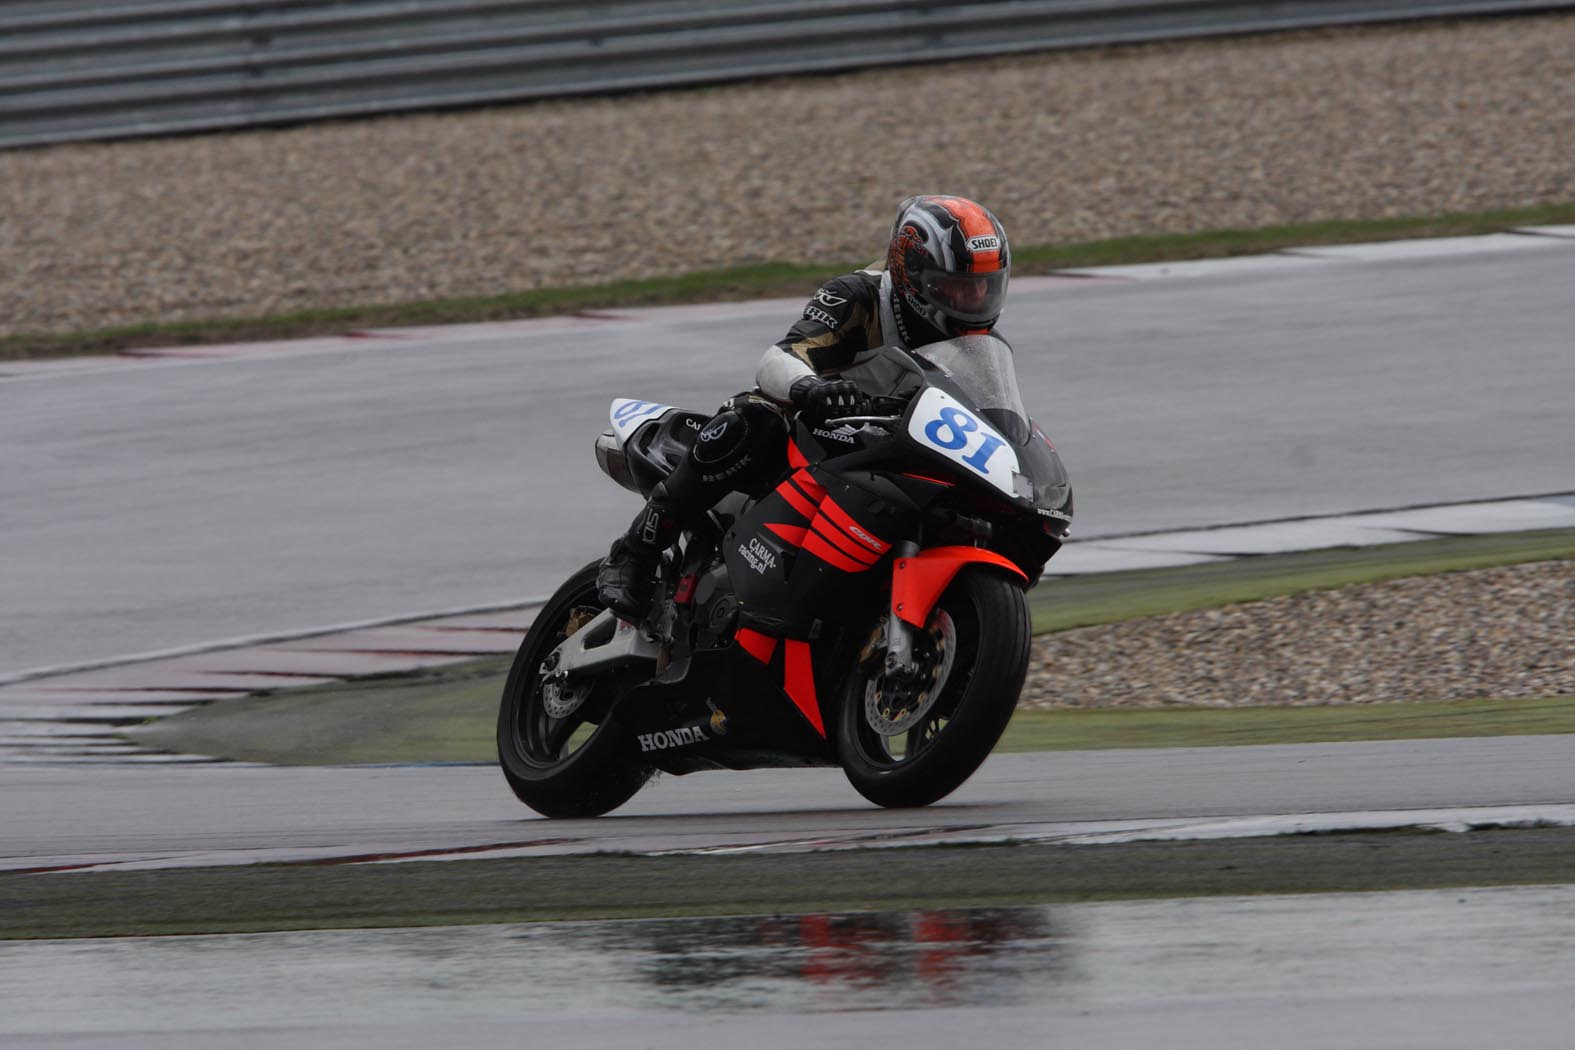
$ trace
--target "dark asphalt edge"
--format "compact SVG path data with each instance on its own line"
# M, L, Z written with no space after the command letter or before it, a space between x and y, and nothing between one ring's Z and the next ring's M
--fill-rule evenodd
M103 873L85 879L67 872L0 875L0 940L207 934L341 928L375 928L603 919L857 912L1171 898L1387 891L1575 883L1575 828L1532 828L1451 833L1410 830L1247 839L1093 845L980 846L717 857L608 855L390 864L304 864Z

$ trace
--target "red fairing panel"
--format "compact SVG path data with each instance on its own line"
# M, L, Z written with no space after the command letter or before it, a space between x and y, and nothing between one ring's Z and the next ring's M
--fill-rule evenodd
M741 647L760 663L770 664L778 643L777 639L748 628L740 628L734 637Z
M911 558L899 558L894 562L892 592L893 607L900 619L918 628L924 628L935 603L963 566L975 563L992 565L1006 570L1026 585L1030 582L1025 574L1010 560L994 552L970 546L951 546L928 549Z
M785 643L784 678L784 690L823 740L826 734L815 684L811 649L808 642L788 639Z

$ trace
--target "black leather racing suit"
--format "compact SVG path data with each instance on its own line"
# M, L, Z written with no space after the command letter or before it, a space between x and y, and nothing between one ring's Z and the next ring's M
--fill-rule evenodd
M649 604L650 580L658 553L675 542L680 532L731 490L758 495L774 484L786 467L787 414L794 409L793 385L810 376L833 378L857 364L862 353L892 344L909 350L947 337L893 299L889 275L878 270L861 270L828 280L817 290L785 337L767 349L756 370L756 388L729 399L701 429L689 455L653 493L625 536L616 541L598 580L604 602L633 619Z
M731 412L742 414L754 424L730 451L737 457L747 457L759 470L750 469L746 480L768 486L783 469L787 412L793 408L793 385L809 375L833 379L857 364L865 353L892 344L909 350L947 337L900 304L893 303L888 274L878 270L860 270L828 280L817 290L785 337L766 350L757 368L755 390L740 394L723 405L716 420ZM716 451L697 448L694 458L715 461ZM866 394L887 394L891 391L867 389ZM753 492L754 486L742 484L734 488ZM725 494L718 491L706 506ZM848 378L863 380L854 372Z

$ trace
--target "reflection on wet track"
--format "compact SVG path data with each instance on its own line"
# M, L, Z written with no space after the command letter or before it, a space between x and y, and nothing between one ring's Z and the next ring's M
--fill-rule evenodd
M1043 993L1061 968L1067 946L1054 940L1050 911L1036 908L1016 908L734 918L630 924L603 929L596 938L611 957L632 960L648 1005L669 1009L734 1012L761 1009L784 1012L1015 1004Z
M1067 946L1055 940L1049 910L1038 908L559 923L39 942L0 942L0 986L15 992L19 1009L0 1021L0 1033L264 1026L279 1020L283 1002L293 1023L396 1022L439 1014L495 1019L550 1011L571 1015L613 1015L646 1012L792 1013L1020 1003L1042 994L1061 968Z
M665 1025L684 1017L715 1020L883 1012L893 1019L927 1011L940 1021L981 1007L1005 1024L1132 1008L1277 1011L1313 1001L1454 1002L1514 994L1535 1008L1568 1011L1575 1000L1575 885L1500 889L1120 902L1018 908L537 924L0 943L0 1036L88 1033L309 1032L317 1042L361 1045L353 1034L407 1025L482 1026L528 1019Z

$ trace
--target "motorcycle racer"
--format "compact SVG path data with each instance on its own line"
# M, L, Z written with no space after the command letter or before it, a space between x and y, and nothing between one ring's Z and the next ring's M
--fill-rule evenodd
M991 212L969 199L929 194L907 198L899 207L882 269L869 268L833 278L819 287L785 337L767 349L756 370L756 387L729 399L701 429L688 455L654 491L625 534L616 539L596 578L598 599L624 619L638 621L646 615L654 595L656 569L663 551L691 524L731 490L757 495L775 483L786 466L787 413L795 410L812 422L865 412L870 392L843 375L868 351L892 344L908 351L960 336L992 332L1003 306L1010 268L1009 248L1003 227Z

